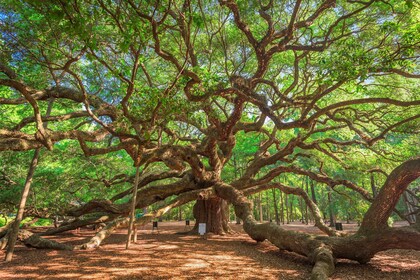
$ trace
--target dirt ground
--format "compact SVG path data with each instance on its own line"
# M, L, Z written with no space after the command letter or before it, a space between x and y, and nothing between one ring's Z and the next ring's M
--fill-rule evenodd
M0 279L169 279L308 279L312 266L304 257L280 250L268 242L257 243L244 234L241 226L231 224L238 234L223 236L208 235L205 239L199 236L179 234L188 230L185 226L185 222L159 222L159 231L152 231L151 223L138 231L138 242L125 250L126 230L119 230L103 243L99 249L87 251L59 251L30 249L18 244L15 251L14 260L10 263L3 262L5 252L0 252ZM335 273L331 279L420 279L420 252L403 250L391 250L377 254L367 265L361 265L355 262L344 260L338 260ZM88 229L81 229L80 232L72 231L50 238L71 244L79 244L93 236L94 232ZM284 227L305 232L318 233L319 231L311 225L306 226L297 222ZM344 230L352 231L356 229L356 224L343 224Z

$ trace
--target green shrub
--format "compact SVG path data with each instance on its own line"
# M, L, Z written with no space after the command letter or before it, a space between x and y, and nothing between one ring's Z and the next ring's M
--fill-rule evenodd
M6 219L5 218L0 216L0 227L4 227L2 226L6 225Z
M50 219L40 219L31 226L48 226L52 224L52 220Z

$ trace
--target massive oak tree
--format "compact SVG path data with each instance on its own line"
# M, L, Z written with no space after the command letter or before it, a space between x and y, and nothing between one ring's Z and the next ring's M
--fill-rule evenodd
M145 223L175 207L197 200L194 210L196 220L208 222L210 231L221 233L228 231L226 208L232 204L238 217L244 221L244 229L254 240L261 241L267 239L277 246L306 256L315 264L312 277L322 279L333 273L335 258L346 258L365 263L377 252L391 248L420 249L419 234L414 228L389 228L387 222L400 196L420 174L418 154L419 107L420 103L418 90L419 8L413 1L226 1L110 1L104 0L52 1L6 1L0 11L0 76L0 151L26 151L44 148L52 153L60 146L76 143L87 157L111 155L109 160L122 162L128 154L130 163L141 170L135 204L138 209L159 203L157 210L138 219L137 224ZM259 224L254 220L248 195L275 188L285 193L302 197L311 212L318 227L329 236L318 237L287 231L274 224ZM356 235L344 237L325 225L318 206L304 189L288 185L280 179L289 176L307 178L321 186L372 203ZM124 199L132 195L132 186L110 195L104 190L102 197L66 211L75 221L46 233L51 234L89 224L106 222L106 227L81 248L96 247L118 226L127 225L131 202ZM359 178L368 177L374 171L387 177L376 196L361 184ZM106 186L135 181L132 176L123 173L99 180ZM23 232L21 238L33 246L44 243L42 238ZM50 99L55 101L50 115L45 113Z

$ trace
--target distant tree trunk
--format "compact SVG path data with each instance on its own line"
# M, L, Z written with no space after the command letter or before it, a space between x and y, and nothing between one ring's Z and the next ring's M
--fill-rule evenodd
M305 203L305 218L306 224L309 224L310 216L310 214L308 214L308 206L306 202ZM305 184L306 190L306 192L309 196L309 188L308 177L306 177Z
M262 224L263 221L263 215L262 202L262 198L261 193L262 192L258 193L258 199L259 219Z
M135 215L136 206L137 198L137 192L140 174L140 166L137 166L136 169L135 179L133 187L133 192L131 208L128 228L128 232L126 245L126 249L128 249L130 244L133 231L134 230L137 235L137 231L132 227L134 227ZM135 239L137 239L136 236Z
M285 194L285 200L284 207L286 211L286 224L289 224L290 223L290 219L288 205L288 196L289 195Z
M304 223L305 223L304 208L303 204L303 200L301 196L299 199L300 204L301 218L301 222Z
M371 188L373 196L374 197L378 196L377 195L377 189L375 183L374 173L372 171L370 174Z
M332 227L336 226L335 225L335 215L333 207L333 203L331 193L329 190L328 195L329 211L329 218L330 222L329 226Z
M270 221L271 219L271 214L270 211L271 213L270 209L271 211L269 196L266 192L266 204L267 216L267 220Z
M405 191L402 197L404 201L406 206L407 218L410 224L415 224L416 222L416 215L411 213L413 213L415 212L415 210L414 205L418 205L418 200L417 197L413 197L409 192ZM417 198L417 201L414 200L416 200Z
M293 205L294 207L293 203L294 201L294 197L292 194L290 201L289 199L290 203L289 218L291 221L292 222L294 222L294 212Z
M35 150L30 167L29 168L21 198L17 214L13 225L12 230L8 237L7 250L5 258L6 263L12 261L14 249L18 235L19 230L19 226L22 220L27 198L30 188L35 170L38 163L39 154L41 153L39 148Z
M272 191L274 207L275 212L275 216L276 224L279 225L280 223L278 207L277 202L276 193L276 189L273 188Z
M206 231L216 234L222 235L231 231L228 223L228 217L229 213L228 209L228 205L226 201L218 197L214 197L206 200L197 200L193 208L193 214L196 222L192 231L194 232L198 232L198 227L199 223L206 223Z
M285 222L284 211L284 207L283 194L281 190L280 192L280 200L281 206L280 204L281 210L280 208L281 217L280 215L281 219L281 223L284 224Z
M178 207L178 221L182 221L182 207L180 207L182 206Z
M316 205L317 203L316 195L315 191L315 188L313 180L311 180L310 183L311 190L312 200Z

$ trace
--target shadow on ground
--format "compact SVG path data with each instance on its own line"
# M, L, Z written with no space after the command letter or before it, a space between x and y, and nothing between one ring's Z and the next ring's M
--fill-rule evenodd
M20 245L16 248L14 261L9 263L0 262L0 279L308 279L311 271L311 265L305 258L292 253L279 250L268 242L257 243L244 234L239 226L233 225L239 234L224 236L209 236L205 239L194 235L184 235L175 233L185 229L182 223L162 223L157 231L152 232L150 226L140 229L138 242L125 249L126 232L122 229L105 241L99 249L88 251L75 251L71 252L29 249ZM420 274L420 252L395 250L378 254L368 265L360 265L354 262L342 260L338 262L336 272L332 279L417 279ZM58 241L79 244L91 237L94 233L88 230L83 230L79 233L71 232L53 238ZM300 225L296 224L289 227L299 227L305 229ZM0 252L0 258L4 259L4 252Z

